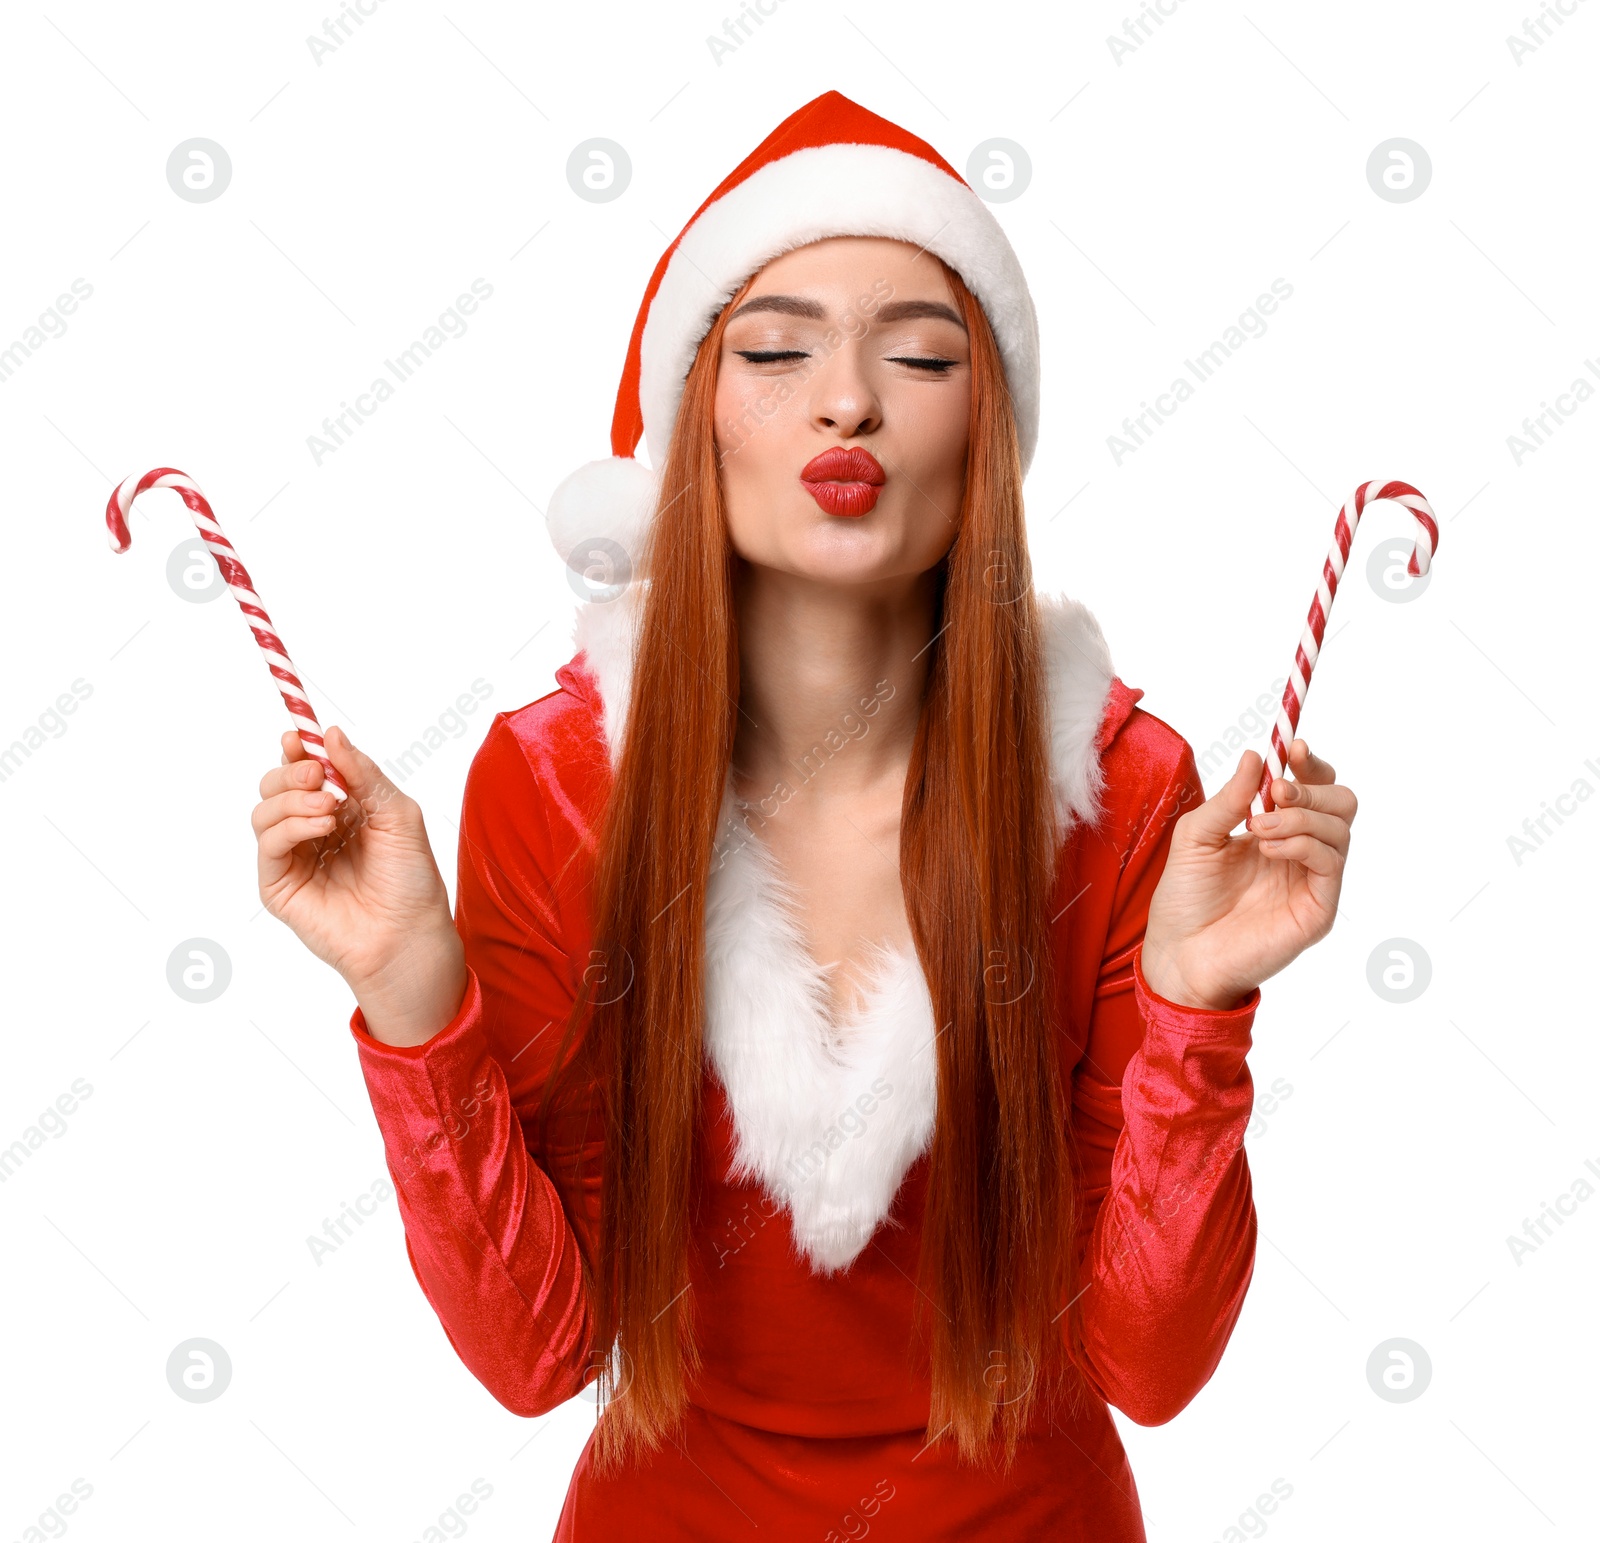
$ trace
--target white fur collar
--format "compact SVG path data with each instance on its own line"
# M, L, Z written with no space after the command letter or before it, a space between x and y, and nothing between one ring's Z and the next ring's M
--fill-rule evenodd
M792 894L769 847L744 825L729 787L725 797L706 909L706 1045L731 1108L737 1144L732 1176L755 1179L790 1212L794 1240L819 1274L848 1267L886 1216L902 1178L931 1138L936 1088L932 1004L914 951L872 945L873 966L861 1009L833 1023L827 986L829 971L816 963L797 919Z
M740 818L730 783L726 788L706 908L706 1048L730 1105L737 1143L732 1177L756 1179L789 1213L795 1243L817 1274L848 1268L886 1218L903 1178L931 1139L937 1097L933 1007L915 952L874 945L872 973L860 1009L835 1025L829 1006L826 969L814 961L776 857ZM1103 778L1096 741L1113 674L1106 642L1092 614L1078 602L1057 595L1039 600L1045 632L1052 782L1062 836L1074 822L1096 818ZM573 636L598 684L604 726L614 765L628 708L640 590L636 582L611 601L582 604Z

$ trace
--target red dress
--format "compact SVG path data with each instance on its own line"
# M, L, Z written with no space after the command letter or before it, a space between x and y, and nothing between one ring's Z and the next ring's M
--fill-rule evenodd
M885 1223L843 1273L816 1274L796 1252L788 1215L754 1181L732 1177L733 1133L727 1094L708 1065L700 1142L707 1183L689 1265L703 1366L681 1434L643 1468L613 1479L596 1476L586 1447L571 1482L556 1541L808 1539L1075 1539L1127 1543L1145 1538L1134 1480L1106 1404L1143 1426L1172 1420L1208 1381L1231 1334L1253 1273L1256 1223L1243 1139L1254 1096L1246 1058L1259 991L1230 1012L1184 1008L1153 995L1138 968L1144 923L1177 815L1203 797L1189 745L1112 678L1093 745L1103 775L1102 816L1069 831L1051 911L1082 1210L1084 1374L1098 1396L1075 1422L1028 1435L1007 1477L958 1464L947 1441L926 1448L928 1383L908 1359L927 1156L910 1165ZM425 1046L391 1047L367 1035L359 1007L349 1022L394 1179L413 1272L462 1360L505 1408L532 1418L574 1396L590 1379L591 1347L576 1244L536 1149L538 1098L590 946L583 900L592 872L593 832L610 780L599 687L582 654L558 672L559 690L494 720L467 777L461 821L456 919L470 973L458 1014ZM580 1227L597 1227L599 1150L589 1126ZM551 1131L563 1161L583 1139L580 1109Z

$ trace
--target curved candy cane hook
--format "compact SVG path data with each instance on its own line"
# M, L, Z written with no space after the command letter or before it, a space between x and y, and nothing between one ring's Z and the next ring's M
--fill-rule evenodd
M321 728L308 700L303 686L245 568L219 526L207 500L188 475L167 466L127 478L111 495L106 510L107 533L113 552L126 552L132 541L126 517L137 495L158 486L178 491L228 587L243 612L308 754L322 764L326 787L340 803L348 797L348 789L326 753Z
M1320 649L1329 615L1363 509L1372 502L1389 498L1409 508L1415 518L1419 531L1406 571L1416 577L1427 573L1439 540L1438 526L1430 504L1416 488L1402 481L1379 482L1375 480L1361 484L1338 514L1333 545L1324 565L1272 733L1257 794L1261 812L1272 811L1271 783L1282 775Z

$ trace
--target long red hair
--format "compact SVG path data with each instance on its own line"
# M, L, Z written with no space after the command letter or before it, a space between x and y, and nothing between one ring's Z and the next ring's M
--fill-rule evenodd
M903 900L938 1022L937 1099L919 1269L931 1395L928 1440L952 1433L963 1460L1013 1456L1019 1437L1071 1368L1061 1319L1072 1283L1075 1200L1046 919L1057 857L1040 630L1027 551L1015 423L999 350L982 307L951 268L942 264L968 330L972 363L969 452L958 532L941 568L936 636L902 803L901 858ZM558 1086L577 1070L599 1091L604 1122L601 1224L594 1257L585 1259L604 1407L594 1457L603 1469L656 1446L678 1421L699 1364L688 1269L703 1061L704 907L740 692L731 549L720 490L713 412L723 329L749 283L719 313L687 374L641 570L647 578L623 743L599 833L591 921L600 968L586 971L546 1089L546 1116ZM593 983L632 981L620 995ZM564 1194L577 1177L554 1174Z

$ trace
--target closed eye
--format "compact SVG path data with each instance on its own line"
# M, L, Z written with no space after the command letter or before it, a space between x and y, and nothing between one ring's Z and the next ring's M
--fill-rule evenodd
M904 357L890 357L889 362L899 362L934 373L947 373L958 361L952 359Z
M810 357L806 350L733 350L736 354L753 364L765 364ZM902 356L890 356L889 362L901 363L930 373L945 374L960 361L951 359Z

